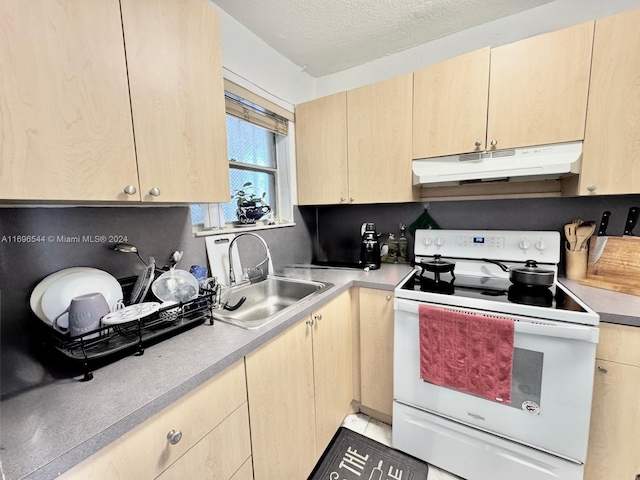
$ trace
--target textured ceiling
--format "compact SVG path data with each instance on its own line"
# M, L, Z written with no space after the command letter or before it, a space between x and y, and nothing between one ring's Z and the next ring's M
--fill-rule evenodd
M269 45L313 76L320 77L347 69L465 29L551 2L550 0L314 0L212 0L221 8L249 29Z

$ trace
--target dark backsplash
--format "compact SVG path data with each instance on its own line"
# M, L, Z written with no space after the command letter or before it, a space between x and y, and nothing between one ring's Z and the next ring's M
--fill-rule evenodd
M424 211L424 206L428 205L427 213L444 229L547 230L563 232L563 226L575 218L599 221L603 211L608 210L612 212L607 233L611 235L622 235L629 206L640 206L640 195L606 196L502 200L440 201L421 203L312 207L300 207L306 218L313 219L309 226L314 238L314 260L352 263L358 261L360 245L360 229L363 222L374 222L383 242L391 231L399 237L399 222L404 223L408 228ZM414 240L407 230L410 249Z
M32 290L47 275L68 267L87 266L105 270L117 278L135 276L142 272L145 266L134 254L114 252L111 247L120 240L136 245L143 259L153 255L160 266L168 263L169 255L176 250L185 251L178 267L187 270L194 264L208 265L204 239L193 237L189 207L184 206L167 207L136 207L0 208L0 344L1 392L3 398L65 374L52 366L42 350L35 332L41 329L40 320L31 312L29 301ZM311 261L311 240L296 208L294 219L298 226L258 232L269 244L275 265ZM16 237L39 237L45 241L32 243L18 242Z

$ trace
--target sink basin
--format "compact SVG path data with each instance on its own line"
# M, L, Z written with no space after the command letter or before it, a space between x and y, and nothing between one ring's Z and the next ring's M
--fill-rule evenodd
M227 304L232 306L238 303L243 296L247 298L238 309L231 311L222 308L213 310L213 316L215 320L235 325L247 329L255 329L263 326L308 299L333 286L333 284L306 280L301 280L271 276L260 282L253 284L245 284L232 287Z

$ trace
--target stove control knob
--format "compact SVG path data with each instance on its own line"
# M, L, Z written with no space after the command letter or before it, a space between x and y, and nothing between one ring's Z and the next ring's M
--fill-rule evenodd
M441 237L437 237L435 241L435 244L438 246L442 246L444 243L444 239Z
M535 245L535 246L538 250L542 251L548 248L548 243L543 240L539 240Z
M530 248L530 243L526 239L522 239L519 243L519 246L522 250L526 250Z
M430 237L426 237L424 241L424 243L427 247L428 246L432 244L432 239Z

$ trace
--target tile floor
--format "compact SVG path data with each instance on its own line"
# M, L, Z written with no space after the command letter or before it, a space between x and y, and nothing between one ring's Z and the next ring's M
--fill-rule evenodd
M361 413L355 413L347 416L343 422L343 426L385 445L391 446L391 426L370 417ZM428 480L461 480L460 477L455 476L447 472L430 465L429 467Z

